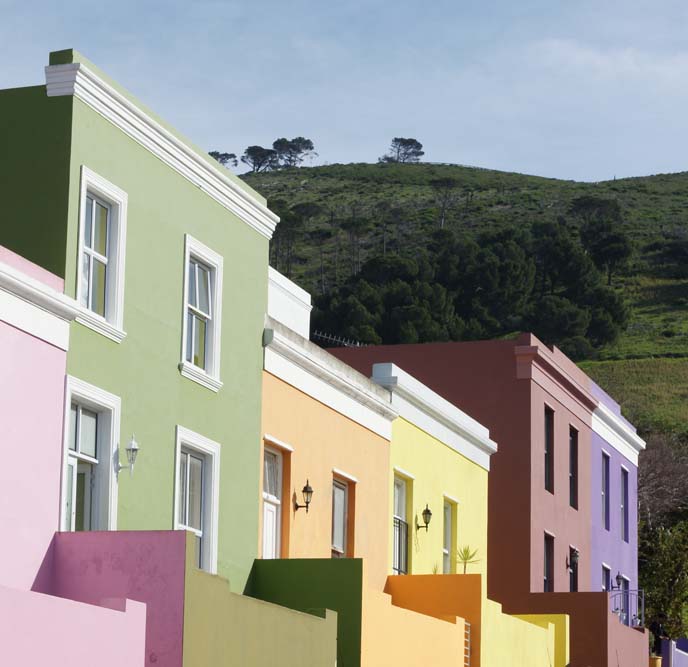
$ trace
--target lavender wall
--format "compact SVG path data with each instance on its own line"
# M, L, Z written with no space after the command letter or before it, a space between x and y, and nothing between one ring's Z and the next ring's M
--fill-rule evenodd
M600 590L602 585L602 563L610 566L612 581L618 572L630 580L630 589L638 588L637 569L637 467L597 434L593 431L591 441L592 470L591 482L592 537L591 542L591 577L590 590ZM610 530L604 528L601 490L602 486L602 457L603 451L610 456ZM621 477L622 466L628 470L629 476L628 504L629 524L629 542L622 540Z

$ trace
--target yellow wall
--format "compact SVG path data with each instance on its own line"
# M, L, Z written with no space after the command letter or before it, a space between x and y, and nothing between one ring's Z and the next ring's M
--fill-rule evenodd
M391 468L399 468L416 478L407 482L407 516L409 520L410 545L409 550L409 573L422 574L442 573L443 553L443 507L445 495L458 500L453 520L454 550L467 545L478 550L479 563L468 566L467 574L485 574L487 569L487 495L488 471L404 419L399 417L393 424L391 455ZM422 512L427 503L433 514L428 530L415 528L415 523L423 525ZM388 528L389 540L389 570L392 574L392 557L393 531L391 521ZM390 509L393 502L393 475L390 475ZM461 573L464 569L458 568L454 557L452 573Z
M355 489L349 535L353 534L353 549L349 556L365 558L369 584L381 592L386 579L388 558L386 537L391 526L388 489L390 448L388 441L268 373L263 372L263 433L289 444L295 450L286 456L290 470L285 469L285 487L283 495L283 542L282 557L297 558L330 558L331 550L333 468L342 471L356 478ZM294 492L300 504L302 500L301 490L308 478L314 491L308 515L303 509L294 512L292 499ZM263 549L259 542L259 555ZM262 525L262 503L260 520Z

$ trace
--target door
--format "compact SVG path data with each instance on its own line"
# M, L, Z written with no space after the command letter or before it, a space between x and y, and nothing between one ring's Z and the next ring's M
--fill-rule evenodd
M282 492L282 458L279 452L265 448L264 453L263 492L263 540L262 557L268 560L280 557L280 539Z

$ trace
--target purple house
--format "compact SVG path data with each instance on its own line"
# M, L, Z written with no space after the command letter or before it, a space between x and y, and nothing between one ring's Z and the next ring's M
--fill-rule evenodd
M637 537L638 520L637 513L637 485L638 455L646 443L637 435L636 430L621 414L620 406L595 383L591 383L591 393L599 402L592 416L591 457L591 515L592 523L591 550L591 575L590 590L604 590L612 592L611 601L621 620L628 625L638 625L641 621L643 600L638 596Z

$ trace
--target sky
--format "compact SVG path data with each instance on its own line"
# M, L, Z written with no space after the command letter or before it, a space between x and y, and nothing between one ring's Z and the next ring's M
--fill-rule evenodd
M688 170L688 3L683 0L414 0L252 0L118 1L113 3L0 0L0 89L45 83L43 69L51 50L74 47L198 145L207 149L239 153L252 144L269 146L276 137L305 136L313 140L318 156L312 164L377 161L395 136L413 137L424 143L425 161L458 163L546 176L587 181Z

